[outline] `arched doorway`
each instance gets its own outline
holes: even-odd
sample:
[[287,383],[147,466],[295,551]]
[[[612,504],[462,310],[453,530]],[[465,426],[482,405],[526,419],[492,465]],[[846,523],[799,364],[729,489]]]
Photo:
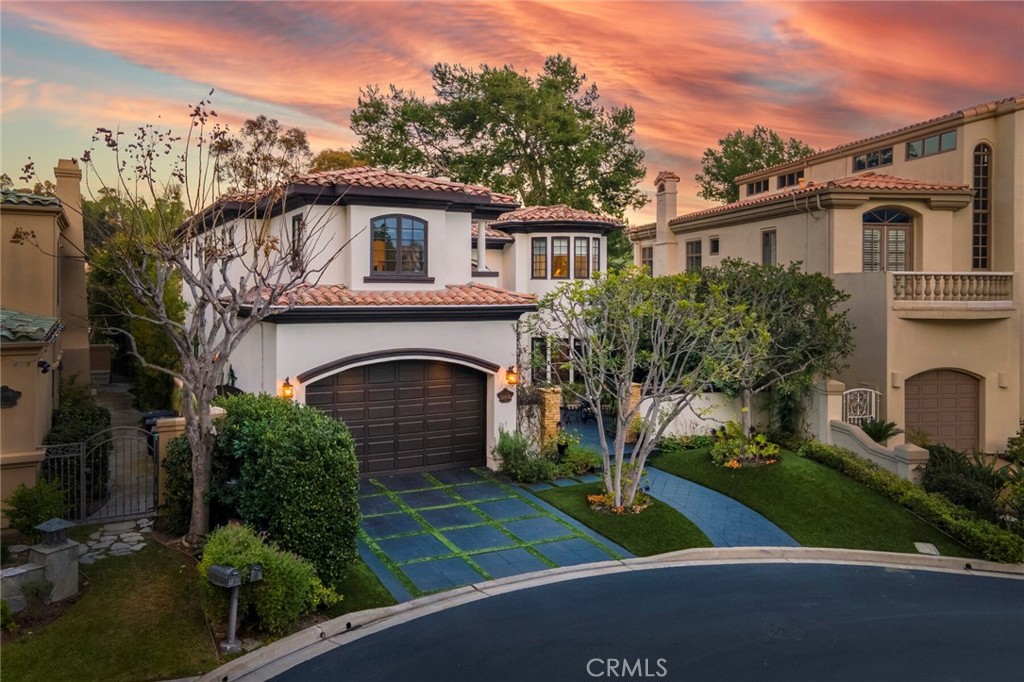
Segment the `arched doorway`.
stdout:
[[373,363],[342,371],[309,384],[305,389],[305,402],[346,423],[354,438],[361,473],[404,472],[486,465],[486,374],[461,365],[439,361],[417,359]]
[[908,379],[905,383],[905,430],[918,429],[928,434],[933,443],[941,443],[958,450],[972,451],[978,449],[980,437],[979,429],[980,383],[976,377],[958,370],[944,369],[923,372]]

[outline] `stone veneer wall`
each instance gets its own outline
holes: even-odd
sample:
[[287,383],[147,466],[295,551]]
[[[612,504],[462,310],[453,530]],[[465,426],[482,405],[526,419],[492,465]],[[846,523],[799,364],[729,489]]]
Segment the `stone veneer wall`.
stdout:
[[539,444],[541,448],[557,438],[561,416],[561,389],[556,387],[538,389],[541,397],[540,408]]

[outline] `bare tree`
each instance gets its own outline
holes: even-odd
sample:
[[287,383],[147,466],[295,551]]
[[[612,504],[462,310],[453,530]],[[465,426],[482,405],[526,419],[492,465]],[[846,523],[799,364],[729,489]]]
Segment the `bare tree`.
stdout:
[[[307,283],[316,284],[324,270],[347,244],[327,232],[328,209],[309,213],[301,238],[294,239],[275,216],[283,212],[291,190],[288,162],[275,163],[259,152],[249,155],[261,168],[248,174],[233,168],[232,180],[259,180],[260,186],[242,186],[229,195],[221,195],[221,153],[233,148],[226,128],[214,122],[216,115],[208,97],[191,108],[189,131],[182,137],[151,125],[140,126],[132,135],[100,127],[82,158],[87,174],[87,186],[98,180],[97,193],[117,193],[116,214],[106,218],[118,234],[104,244],[112,252],[102,265],[126,284],[131,300],[122,300],[126,313],[157,326],[170,339],[180,360],[180,369],[162,366],[145,357],[127,329],[108,330],[125,335],[142,366],[169,374],[181,383],[185,432],[191,448],[194,479],[192,518],[184,543],[195,546],[209,530],[209,509],[206,496],[211,481],[212,453],[216,432],[210,409],[218,385],[223,384],[229,358],[245,335],[271,314],[291,308],[292,295]],[[181,287],[188,305],[183,320],[167,309],[164,292],[170,286]],[[114,158],[116,171],[111,183],[105,182],[94,159],[98,142]],[[168,196],[178,196],[184,207],[185,220]]]
[[[635,269],[621,274],[604,275],[593,282],[572,281],[540,300],[539,312],[523,323],[527,335],[544,337],[563,345],[564,365],[553,369],[571,370],[576,382],[568,383],[568,371],[551,371],[552,379],[568,394],[586,404],[598,416],[605,396],[610,398],[615,415],[615,434],[612,448],[608,446],[605,425],[599,416],[597,425],[604,466],[604,483],[616,506],[631,506],[639,488],[646,460],[671,421],[693,402],[694,398],[714,381],[727,381],[739,370],[743,356],[763,354],[768,336],[741,306],[730,303],[721,288],[715,287],[706,295],[701,291],[699,275],[689,273],[653,278]],[[639,438],[627,462],[625,456],[626,430],[639,419]],[[640,385],[640,402],[632,402],[634,381]]]

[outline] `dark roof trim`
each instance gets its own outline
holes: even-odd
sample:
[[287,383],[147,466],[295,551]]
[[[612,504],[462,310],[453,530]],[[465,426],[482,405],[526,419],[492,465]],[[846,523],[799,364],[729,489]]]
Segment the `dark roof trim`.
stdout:
[[602,236],[606,236],[616,229],[623,229],[619,226],[606,222],[560,221],[545,221],[513,222],[501,222],[494,227],[512,235],[520,233],[526,234],[543,232],[548,233],[598,233]]
[[348,356],[313,368],[296,375],[298,381],[303,384],[312,378],[327,374],[333,374],[352,366],[371,364],[388,360],[407,358],[421,358],[425,357],[451,361],[471,366],[485,372],[494,373],[500,368],[498,364],[476,357],[450,351],[437,349],[408,348],[406,349],[392,349]]
[[301,306],[266,317],[267,322],[278,324],[293,324],[335,322],[340,323],[381,322],[431,322],[436,321],[453,322],[507,320],[516,321],[524,314],[537,311],[536,305],[448,306],[422,305],[424,306],[370,306],[344,307],[321,307]]

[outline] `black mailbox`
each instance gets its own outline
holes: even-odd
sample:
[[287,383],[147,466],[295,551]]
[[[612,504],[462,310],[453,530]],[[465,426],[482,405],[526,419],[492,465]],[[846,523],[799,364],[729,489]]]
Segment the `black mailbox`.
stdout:
[[240,571],[236,568],[230,566],[220,565],[211,565],[208,571],[208,579],[210,583],[216,586],[227,588],[239,587],[242,583],[242,576]]
[[263,580],[264,575],[263,568],[262,564],[255,563],[248,566],[249,572],[249,582],[255,582]]

